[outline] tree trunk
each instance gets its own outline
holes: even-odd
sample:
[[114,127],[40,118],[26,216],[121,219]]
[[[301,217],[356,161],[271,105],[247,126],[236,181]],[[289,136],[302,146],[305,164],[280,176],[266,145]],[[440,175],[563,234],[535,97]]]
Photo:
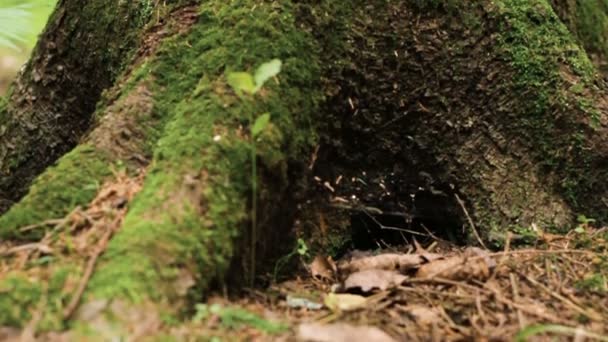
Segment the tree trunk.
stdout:
[[[157,328],[161,314],[180,315],[232,266],[231,278],[253,280],[279,253],[276,241],[291,241],[296,217],[301,235],[316,235],[319,213],[330,220],[319,224],[345,228],[352,212],[372,213],[383,220],[390,215],[431,226],[434,230],[472,227],[487,241],[504,231],[526,229],[531,225],[567,229],[577,213],[608,221],[607,174],[608,139],[606,89],[588,58],[546,0],[509,0],[472,2],[432,1],[293,1],[270,2],[240,1],[207,1],[187,6],[179,4],[157,5],[158,15],[140,37],[141,25],[113,26],[114,38],[128,36],[124,46],[139,46],[128,63],[126,51],[74,69],[79,80],[94,79],[61,86],[53,79],[58,66],[77,61],[67,52],[50,67],[35,67],[59,32],[56,27],[72,21],[59,19],[71,1],[61,2],[30,64],[21,77],[3,113],[10,124],[24,129],[5,131],[0,146],[8,146],[0,182],[0,197],[15,201],[34,175],[60,155],[88,130],[77,146],[35,179],[26,196],[0,218],[0,238],[38,240],[61,218],[78,206],[87,208],[102,183],[111,178],[112,168],[146,169],[142,191],[128,204],[129,209],[90,280],[75,320],[96,330],[100,321],[119,320],[118,335],[129,334],[129,326],[144,319]],[[23,325],[31,318],[31,307],[43,299],[47,301],[40,327],[44,329],[64,329],[66,305],[75,293],[65,290],[86,272],[83,260],[65,256],[55,263],[38,267],[37,275],[16,269],[0,285],[12,290],[0,299],[0,324]],[[283,71],[256,94],[237,96],[226,78],[233,71],[249,71],[274,58],[283,60]],[[80,23],[70,35],[91,38],[78,40],[67,51],[76,53],[98,37],[102,29],[75,13]],[[254,142],[249,129],[256,116],[270,112],[271,123]],[[251,228],[252,182],[257,182],[259,200],[256,231]],[[102,89],[114,84],[98,104],[94,123],[89,126],[91,113]],[[58,113],[69,113],[69,120],[43,127]],[[30,88],[41,92],[23,103],[17,100]],[[54,141],[35,139],[26,123],[38,123],[33,130]],[[251,177],[253,152],[256,156],[259,179]],[[33,121],[23,114],[56,113]],[[31,281],[37,277],[51,277],[47,285]],[[117,79],[114,72],[121,65],[128,65]],[[121,1],[110,1],[106,6],[128,6]]]
[[[402,5],[375,3],[355,9],[353,20],[361,24],[341,39],[345,44],[339,55],[332,56],[328,89],[338,89],[325,104],[328,117],[323,121],[329,128],[324,179],[360,177],[366,171],[365,182],[343,187],[339,195],[381,202],[391,211],[409,211],[413,217],[439,219],[439,226],[468,224],[468,215],[487,238],[493,230],[526,228],[531,224],[566,229],[577,213],[604,220],[608,217],[605,178],[607,149],[605,88],[585,54],[545,1],[500,1],[493,4],[485,2],[442,5]],[[369,20],[369,13],[374,13],[374,20]]]
[[32,57],[13,85],[6,108],[0,114],[0,213],[6,212],[11,203],[23,196],[33,178],[58,158],[74,147],[90,125],[92,116],[102,91],[112,85],[116,76],[125,65],[127,57],[138,43],[141,29],[148,20],[152,10],[149,0],[121,2],[117,1],[103,2],[90,2],[85,5],[75,0],[66,0],[61,2],[51,17],[48,25],[33,53]]
[[571,31],[578,39],[586,50],[589,56],[605,75],[608,70],[608,66],[606,62],[608,54],[608,3],[601,0],[592,0],[588,1],[580,0],[552,0],[551,2],[556,12]]

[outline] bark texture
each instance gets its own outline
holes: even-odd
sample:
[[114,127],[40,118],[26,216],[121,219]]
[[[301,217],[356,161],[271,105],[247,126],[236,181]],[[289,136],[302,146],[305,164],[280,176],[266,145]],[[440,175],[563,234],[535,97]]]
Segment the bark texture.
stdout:
[[137,44],[140,32],[152,12],[153,0],[89,2],[66,0],[59,3],[37,45],[30,60],[13,85],[5,111],[0,116],[0,213],[25,194],[32,179],[69,150],[74,147],[90,125],[93,112],[103,90],[111,86],[116,76],[125,65],[126,58]]
[[[326,170],[323,179],[335,179],[342,174],[345,179],[364,178],[338,191],[343,198],[358,197],[365,205],[382,206],[385,211],[410,213],[414,217],[440,219],[439,226],[469,226],[467,214],[486,238],[505,229],[526,230],[532,224],[567,230],[576,214],[585,214],[603,220],[608,219],[606,185],[600,180],[606,177],[607,146],[605,87],[586,55],[546,1],[506,1],[463,3],[376,2],[356,7],[351,15],[358,24],[355,30],[344,26],[343,46],[332,58],[328,89],[337,89],[324,111],[328,113],[325,156],[320,158],[320,168]],[[457,198],[464,202],[465,211]]]
[[[215,282],[231,278],[243,280],[277,255],[277,245],[288,249],[299,204],[311,203],[322,215],[303,206],[299,214],[301,234],[314,235],[328,226],[347,228],[349,212],[336,212],[336,196],[343,207],[393,213],[446,229],[459,230],[471,221],[486,239],[506,230],[527,230],[532,224],[566,230],[579,213],[607,222],[608,126],[606,89],[583,50],[546,0],[455,1],[300,1],[211,1],[159,5],[159,19],[143,33],[133,59],[98,105],[98,115],[80,145],[62,157],[35,180],[27,195],[0,218],[0,238],[36,240],[49,232],[45,219],[62,217],[79,205],[86,207],[115,167],[147,169],[142,190],[128,206],[129,210],[88,283],[80,310],[74,317],[74,323],[96,331],[113,324],[112,338],[133,334],[132,327],[144,320],[154,327],[161,326],[160,314],[180,318]],[[31,305],[47,300],[40,329],[62,329],[67,323],[61,313],[74,294],[70,286],[85,273],[83,261],[66,251],[59,262],[31,266],[37,271],[16,270],[0,282],[7,295],[0,296],[0,325],[24,325],[31,317]],[[275,57],[284,61],[283,71],[254,95],[237,96],[226,76],[235,71],[250,71]],[[41,156],[60,155],[46,140],[23,139],[17,148]],[[2,178],[6,188],[28,184],[19,177],[33,159],[22,159]],[[269,112],[272,121],[255,141],[249,132],[256,116]],[[54,69],[36,68],[35,58],[26,72],[35,85],[54,75]],[[252,181],[259,182],[258,231],[251,230]],[[14,99],[3,112],[10,122],[20,122]],[[99,27],[82,26],[80,36],[100,34]],[[72,127],[77,136],[89,128],[79,113],[80,123]],[[38,50],[53,41],[51,24]],[[326,235],[326,243],[345,244],[349,240]],[[251,179],[252,150],[260,179]],[[88,69],[80,69],[83,75],[113,81]],[[139,32],[139,27],[126,26],[121,33]],[[18,228],[35,224],[24,232]],[[31,78],[40,71],[40,81]]]
[[608,3],[603,0],[552,0],[551,2],[556,12],[571,31],[578,39],[586,50],[594,63],[599,66],[600,70],[605,74],[608,70],[608,66],[606,58],[608,55]]
[[[163,42],[151,49],[144,45],[131,69],[126,72],[101,106],[98,122],[83,143],[60,159],[56,166],[45,171],[35,182],[26,197],[0,218],[3,238],[38,239],[48,226],[41,225],[22,233],[17,228],[32,221],[30,213],[35,213],[43,202],[57,215],[69,212],[75,203],[86,206],[95,192],[78,197],[71,191],[108,178],[112,165],[146,166],[148,157],[152,157],[143,189],[132,203],[119,231],[111,241],[88,286],[82,308],[101,307],[93,318],[77,313],[74,319],[97,329],[95,321],[118,321],[117,335],[128,334],[129,323],[140,324],[139,314],[157,323],[160,313],[177,316],[193,304],[215,279],[222,281],[230,264],[236,264],[234,279],[243,280],[252,268],[250,262],[235,262],[234,254],[249,255],[251,248],[235,251],[235,246],[248,246],[255,235],[260,238],[257,256],[264,261],[263,238],[282,237],[286,241],[288,232],[273,228],[290,226],[293,221],[293,194],[289,181],[291,174],[297,178],[315,138],[311,124],[322,95],[315,40],[296,23],[297,6],[289,2],[281,5],[252,1],[212,1],[196,6],[174,6],[165,22],[146,33],[142,42]],[[0,299],[1,307],[16,307],[21,303],[23,309],[5,311],[0,317],[2,324],[21,325],[30,318],[28,307],[46,295],[58,300],[44,310],[41,329],[61,329],[64,323],[62,313],[73,294],[62,286],[82,276],[84,269],[83,261],[70,257],[44,268],[43,273],[63,275],[47,289],[28,277],[28,272],[16,270],[1,282],[3,287],[15,290]],[[226,74],[232,71],[253,71],[259,64],[279,57],[285,64],[277,81],[270,81],[257,95],[238,97],[227,83]],[[251,191],[252,118],[267,112],[272,115],[271,122],[257,139],[258,171],[261,176],[258,234],[251,234],[248,208]],[[65,198],[41,202],[54,194]],[[137,163],[139,154],[144,156],[143,163]]]

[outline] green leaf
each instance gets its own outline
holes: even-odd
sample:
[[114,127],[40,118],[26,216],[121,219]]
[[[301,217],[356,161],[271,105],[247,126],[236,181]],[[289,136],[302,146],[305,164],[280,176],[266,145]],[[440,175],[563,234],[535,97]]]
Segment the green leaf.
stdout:
[[227,79],[229,85],[233,88],[237,95],[242,96],[243,92],[250,94],[254,94],[256,91],[256,86],[254,82],[253,78],[251,74],[246,72],[233,72],[228,74]]
[[270,113],[265,113],[257,117],[257,118],[251,128],[251,133],[254,138],[258,136],[268,125],[270,121]]
[[297,243],[298,245],[297,249],[297,253],[301,256],[304,256],[308,254],[308,248],[306,244],[303,239],[298,239]]
[[577,221],[582,224],[584,224],[595,223],[596,221],[595,219],[589,218],[588,218],[584,215],[578,215],[577,217]]
[[274,59],[270,61],[263,64],[258,67],[255,73],[254,80],[255,78],[256,91],[260,89],[264,84],[269,79],[278,75],[281,70],[282,65],[282,61],[278,59]]

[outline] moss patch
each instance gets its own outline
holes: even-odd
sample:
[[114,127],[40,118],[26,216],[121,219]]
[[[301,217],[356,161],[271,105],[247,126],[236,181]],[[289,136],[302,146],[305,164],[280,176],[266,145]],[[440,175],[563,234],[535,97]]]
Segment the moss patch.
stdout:
[[[598,90],[596,70],[583,49],[577,45],[576,40],[558,19],[548,2],[543,0],[532,1],[507,0],[500,2],[500,14],[504,17],[501,38],[501,50],[507,53],[508,60],[517,72],[515,80],[516,90],[521,96],[531,97],[535,100],[524,103],[521,109],[521,130],[527,132],[530,139],[534,139],[535,152],[538,163],[546,170],[552,170],[559,175],[558,191],[563,194],[566,200],[578,211],[588,210],[593,215],[606,219],[606,210],[586,200],[591,193],[596,193],[604,187],[598,187],[597,179],[605,177],[606,173],[603,167],[593,167],[600,164],[601,155],[605,151],[590,146],[597,146],[592,140],[602,132],[601,123],[605,118],[596,105],[603,102]],[[597,2],[589,1],[584,5],[577,1],[580,10]],[[599,9],[594,9],[599,16],[603,12]]]
[[605,0],[569,0],[565,1],[561,0],[552,0],[551,2],[556,12],[568,27],[573,34],[590,55],[595,64],[600,67],[602,71],[606,72],[606,64],[605,60],[608,55],[608,2]]
[[86,204],[94,197],[102,179],[111,174],[109,159],[91,146],[81,145],[61,159],[56,166],[50,168],[33,183],[27,196],[11,208],[7,213],[0,217],[0,238],[4,239],[17,238],[31,238],[35,239],[41,237],[41,230],[21,233],[19,229],[30,225],[41,224],[50,219],[62,218],[77,206]]
[[62,318],[62,311],[74,289],[70,287],[70,280],[73,287],[75,278],[79,273],[77,268],[69,264],[47,268],[41,268],[36,274],[45,279],[33,278],[25,271],[16,271],[6,274],[0,282],[0,323],[4,326],[24,327],[32,318],[33,313],[40,314],[40,320],[36,328],[43,331],[53,330],[58,331],[65,328]]
[[[81,137],[90,130],[91,118],[102,91],[112,85],[116,77],[130,61],[130,57],[138,45],[141,32],[151,13],[149,8],[152,3],[148,0],[132,1],[94,1],[83,4],[79,1],[62,1],[50,17],[48,25],[23,72],[16,81],[10,98],[6,120],[2,120],[0,151],[0,199],[15,202],[25,195],[33,179],[81,141]],[[48,58],[59,54],[62,58]]]
[[[318,83],[320,70],[313,40],[295,24],[295,6],[288,1],[276,6],[266,2],[243,0],[234,2],[210,1],[201,6],[199,22],[187,36],[170,40],[159,50],[156,61],[150,63],[152,72],[161,91],[156,93],[157,108],[171,118],[154,151],[154,160],[143,190],[134,203],[119,234],[113,239],[102,266],[91,282],[91,296],[104,298],[127,297],[135,300],[147,298],[174,303],[185,296],[172,285],[185,273],[194,278],[198,289],[204,290],[227,270],[235,253],[235,240],[247,232],[249,219],[247,211],[250,194],[251,144],[247,127],[252,124],[248,118],[267,112],[271,113],[272,127],[257,141],[261,170],[270,165],[269,175],[283,168],[286,173],[289,161],[299,161],[308,153],[315,138],[311,125],[321,93]],[[227,84],[225,75],[232,71],[252,70],[260,64],[274,58],[282,59],[284,66],[277,83],[271,81],[257,96],[245,98],[238,98]],[[261,200],[272,202],[284,196],[275,192],[264,192],[265,182],[260,192],[269,194]],[[287,178],[273,180],[272,187],[284,189]],[[268,218],[262,212],[261,222]]]

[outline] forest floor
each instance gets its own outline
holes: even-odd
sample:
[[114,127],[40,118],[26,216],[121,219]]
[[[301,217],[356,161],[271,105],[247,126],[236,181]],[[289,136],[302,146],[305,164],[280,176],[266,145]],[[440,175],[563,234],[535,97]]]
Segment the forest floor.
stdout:
[[204,336],[219,336],[218,340],[337,341],[370,341],[523,340],[591,340],[608,341],[607,229],[592,229],[583,224],[570,234],[562,236],[541,233],[534,247],[512,249],[507,245],[502,252],[491,252],[477,248],[465,248],[438,241],[423,249],[420,245],[404,251],[392,250],[353,253],[339,261],[318,257],[307,267],[310,273],[273,286],[264,291],[257,290],[238,300],[229,301],[222,297],[212,298],[208,304],[198,307],[198,316],[188,333],[195,331]]
[[[525,245],[515,246],[509,237],[500,251],[455,245],[437,238],[423,246],[411,238],[400,247],[371,251],[351,251],[336,262],[327,256],[308,256],[305,243],[301,242],[296,254],[302,267],[289,280],[272,283],[268,288],[245,289],[240,297],[212,295],[207,302],[196,305],[193,315],[186,323],[155,332],[146,331],[147,336],[163,333],[183,340],[244,341],[328,341],[493,340],[563,339],[608,341],[608,228],[592,228],[592,220],[581,219],[579,225],[566,235],[551,234],[534,227],[534,234]],[[40,223],[51,228],[38,243],[0,243],[0,278],[15,270],[29,274],[34,279],[50,279],[55,271],[53,266],[71,260],[82,269],[78,278],[67,280],[62,291],[69,300],[62,315],[67,319],[73,316],[97,262],[127,211],[127,204],[140,189],[143,176],[131,177],[117,171],[115,179],[101,187],[97,197],[87,208],[77,208],[65,218]],[[0,339],[32,337],[44,307],[43,303],[32,309],[32,321],[22,330],[0,329]],[[44,334],[42,340],[63,340],[60,335]]]

